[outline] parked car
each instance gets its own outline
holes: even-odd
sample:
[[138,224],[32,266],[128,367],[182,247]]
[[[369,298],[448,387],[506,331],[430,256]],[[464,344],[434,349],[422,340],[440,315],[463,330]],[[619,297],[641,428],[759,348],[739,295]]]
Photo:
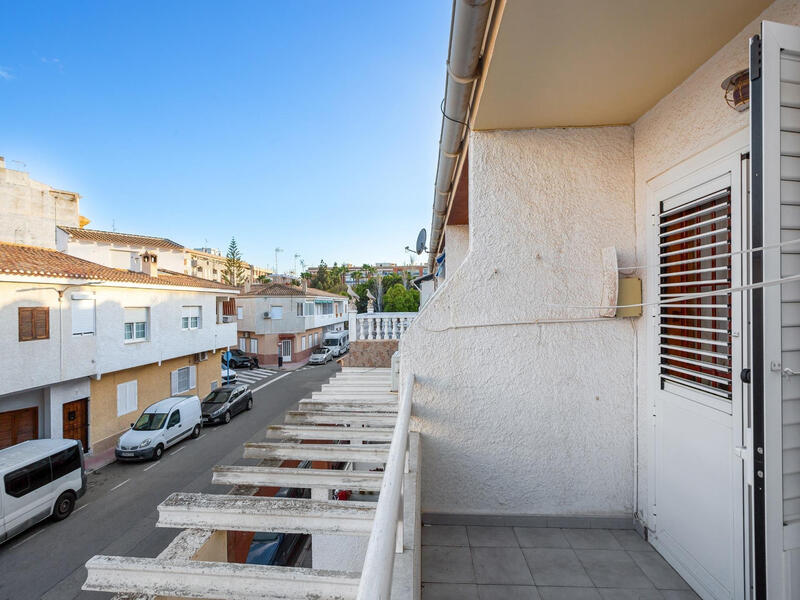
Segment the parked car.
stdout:
[[[290,564],[301,542],[305,542],[306,534],[293,534],[270,532],[256,532],[252,540],[245,563],[252,564],[283,566],[294,566]],[[274,496],[280,498],[310,498],[310,490],[301,488],[281,488]],[[311,464],[309,461],[304,461],[297,468],[309,468]]]
[[0,451],[0,478],[4,482],[0,494],[0,544],[48,517],[58,520],[64,519],[71,514],[77,501],[86,491],[86,478],[82,445],[80,441],[69,439],[38,439],[23,442]]
[[332,360],[333,360],[333,354],[329,348],[325,347],[321,347],[314,349],[309,359],[309,364],[324,364]]
[[239,349],[233,349],[223,353],[223,362],[227,362],[231,368],[244,368],[253,369],[259,367],[258,359],[255,357],[249,356]]
[[136,422],[131,425],[131,429],[121,436],[115,449],[115,455],[118,460],[150,459],[157,460],[161,458],[165,449],[171,447],[187,437],[195,438],[199,437],[203,421],[200,401],[197,395],[190,396],[174,396],[155,403],[146,408]]
[[349,349],[349,331],[343,330],[341,331],[332,331],[325,334],[322,345],[330,350],[334,357],[345,354]]
[[236,371],[229,367],[228,367],[224,361],[221,368],[221,380],[223,385],[234,384],[237,382],[238,377]]
[[212,391],[203,401],[201,406],[204,423],[213,423],[218,422],[229,423],[233,416],[243,411],[253,409],[253,398],[252,393],[246,385],[226,385]]

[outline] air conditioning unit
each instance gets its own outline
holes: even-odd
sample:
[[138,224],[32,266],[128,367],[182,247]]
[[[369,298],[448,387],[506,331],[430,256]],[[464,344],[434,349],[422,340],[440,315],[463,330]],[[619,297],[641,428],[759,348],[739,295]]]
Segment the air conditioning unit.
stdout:
[[270,314],[269,311],[263,313],[263,317],[264,319],[268,319],[270,318]]
[[194,354],[194,362],[198,363],[201,362],[208,360],[208,351],[205,351]]

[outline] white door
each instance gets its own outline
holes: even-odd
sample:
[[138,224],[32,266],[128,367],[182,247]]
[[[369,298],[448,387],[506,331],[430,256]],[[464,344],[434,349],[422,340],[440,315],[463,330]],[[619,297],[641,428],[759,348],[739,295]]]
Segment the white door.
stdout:
[[281,352],[284,362],[291,362],[291,344],[292,346],[291,340],[283,340],[281,343]]
[[752,167],[752,235],[754,247],[765,246],[764,252],[752,253],[752,279],[754,284],[764,282],[765,286],[752,292],[753,343],[752,381],[754,472],[753,520],[756,597],[784,600],[800,597],[800,283],[797,279],[800,274],[800,28],[764,21],[760,38],[751,39],[751,127],[753,154]]
[[258,353],[258,339],[254,338],[250,338],[250,351],[253,355]]
[[744,465],[737,451],[743,440],[742,385],[739,376],[742,358],[742,319],[741,296],[727,290],[741,283],[741,256],[735,253],[741,248],[741,184],[743,153],[746,147],[736,150],[698,170],[676,167],[678,173],[691,172],[666,183],[654,193],[652,246],[659,268],[653,272],[651,290],[660,303],[652,314],[655,373],[653,379],[655,425],[654,440],[654,489],[650,491],[650,540],[703,599],[745,598],[743,475]]

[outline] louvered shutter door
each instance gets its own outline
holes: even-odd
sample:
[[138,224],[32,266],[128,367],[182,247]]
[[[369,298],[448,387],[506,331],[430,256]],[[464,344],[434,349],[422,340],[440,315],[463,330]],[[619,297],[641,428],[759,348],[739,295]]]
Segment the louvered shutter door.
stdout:
[[33,319],[34,339],[45,339],[49,338],[49,308],[37,308],[33,310]]
[[179,370],[171,371],[171,395],[174,395],[178,393]]
[[[731,200],[730,187],[693,199],[688,198],[660,206],[659,222],[660,306],[659,357],[662,386],[669,382],[730,400],[732,391],[731,297],[725,290],[731,286]],[[680,298],[698,294],[711,294],[698,298]]]
[[27,341],[33,339],[33,313],[31,308],[24,308],[20,307],[18,310],[18,327],[19,341]]

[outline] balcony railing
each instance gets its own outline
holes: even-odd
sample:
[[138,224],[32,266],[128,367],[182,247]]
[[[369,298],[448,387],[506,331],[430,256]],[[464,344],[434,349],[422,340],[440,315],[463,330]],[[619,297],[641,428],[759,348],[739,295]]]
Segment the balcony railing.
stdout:
[[[269,438],[281,438],[280,442],[254,442],[245,444],[244,457],[271,461],[257,466],[223,466],[214,468],[213,483],[237,486],[226,495],[175,493],[159,506],[159,527],[187,528],[155,559],[97,555],[87,563],[88,576],[83,589],[124,594],[116,599],[168,597],[197,598],[283,599],[412,600],[420,590],[419,434],[409,432],[414,376],[407,376],[398,394],[390,391],[390,369],[345,368],[320,391],[299,403],[299,410],[287,413],[285,426],[270,430]],[[298,568],[233,564],[226,562],[226,531],[278,531],[326,536],[342,536],[335,553],[327,555],[327,560],[340,561],[340,548],[349,536],[370,536],[361,573],[340,569]],[[304,469],[283,467],[284,460],[313,460],[331,463],[384,464],[384,471]],[[293,499],[252,496],[259,487],[286,487],[311,488],[312,499]],[[328,492],[339,488],[379,491],[378,503],[331,500]],[[309,444],[297,443],[298,438],[317,441]],[[347,440],[347,444],[331,444],[332,440]]]
[[350,313],[350,341],[369,340],[385,340],[400,339],[418,313],[414,312],[386,312],[382,313],[365,313],[357,314]]

